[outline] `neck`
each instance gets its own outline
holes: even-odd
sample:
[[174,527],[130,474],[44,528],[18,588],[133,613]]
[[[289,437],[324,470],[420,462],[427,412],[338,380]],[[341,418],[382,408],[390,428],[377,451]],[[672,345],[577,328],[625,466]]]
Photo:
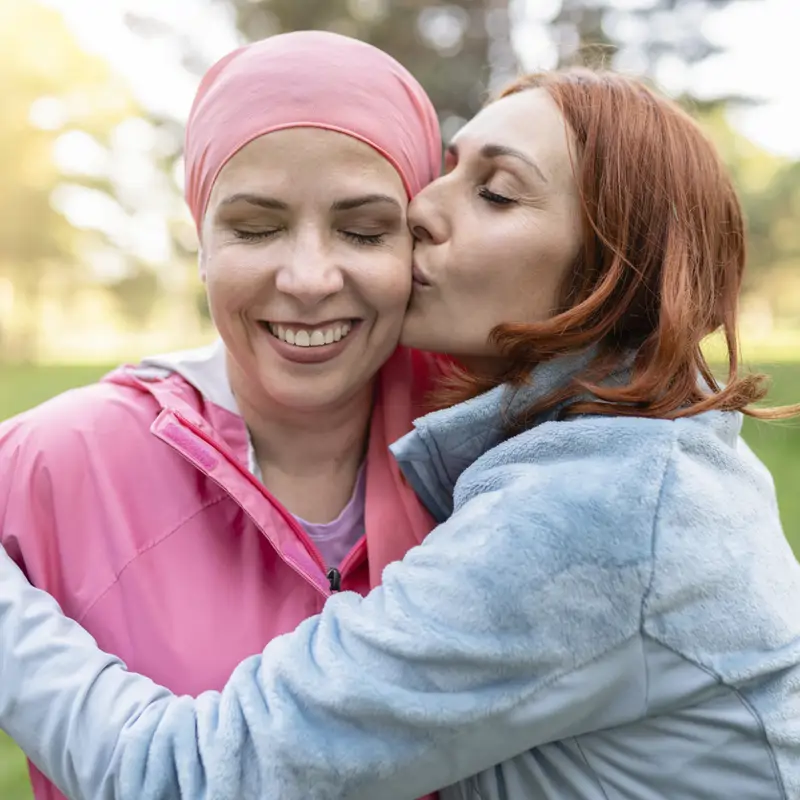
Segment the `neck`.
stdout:
[[262,392],[249,390],[244,376],[238,374],[236,365],[228,360],[228,374],[238,407],[248,429],[265,482],[269,486],[269,474],[278,474],[288,478],[311,479],[335,476],[352,485],[365,454],[373,397],[373,383],[362,388],[356,396],[324,409],[296,409],[270,401]]

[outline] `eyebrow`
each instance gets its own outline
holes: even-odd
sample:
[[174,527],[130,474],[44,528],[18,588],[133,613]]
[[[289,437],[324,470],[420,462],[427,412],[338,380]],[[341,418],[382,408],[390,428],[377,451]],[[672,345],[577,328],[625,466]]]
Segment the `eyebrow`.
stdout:
[[333,211],[345,211],[354,209],[373,204],[386,204],[391,205],[402,211],[400,203],[394,198],[388,195],[380,194],[370,194],[361,196],[339,200],[334,202],[331,207]]
[[[535,171],[544,183],[549,183],[543,172],[536,162],[520,151],[504,145],[489,143],[480,148],[479,154],[483,159],[491,160],[502,157],[511,157],[520,160]],[[458,157],[458,148],[455,143],[451,143],[446,147],[447,152],[455,157]]]
[[236,203],[243,202],[270,210],[287,210],[289,205],[274,198],[262,195],[251,193],[236,193],[227,197],[219,203],[220,207],[228,206]]
[[[386,204],[391,205],[402,211],[400,203],[394,198],[388,195],[380,194],[369,194],[335,201],[331,206],[332,211],[337,212],[350,210],[373,204]],[[220,207],[242,202],[270,210],[277,210],[284,211],[289,209],[288,204],[275,198],[263,195],[251,193],[236,193],[227,197],[220,202]]]

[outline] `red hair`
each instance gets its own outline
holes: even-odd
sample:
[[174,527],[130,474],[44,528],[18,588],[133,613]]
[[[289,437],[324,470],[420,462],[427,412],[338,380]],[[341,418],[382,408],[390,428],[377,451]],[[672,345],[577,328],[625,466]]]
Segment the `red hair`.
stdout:
[[[766,395],[765,376],[739,374],[737,322],[739,296],[745,262],[744,217],[731,179],[715,148],[692,119],[676,104],[658,95],[639,80],[605,71],[572,68],[525,76],[508,87],[500,97],[532,89],[544,89],[557,104],[578,148],[572,159],[584,212],[583,250],[562,284],[557,314],[542,323],[499,325],[491,334],[507,365],[502,374],[488,377],[457,370],[437,398],[449,403],[462,401],[506,381],[517,386],[525,384],[533,367],[549,359],[595,346],[597,352],[581,375],[515,420],[514,428],[525,427],[531,416],[557,404],[565,404],[566,414],[595,413],[672,419],[711,410],[739,411],[760,418],[786,418],[800,413],[800,406],[772,409],[751,407]],[[716,381],[701,350],[702,340],[720,329],[727,345],[728,375],[724,387]],[[636,351],[630,381],[624,386],[602,386],[603,379],[619,368]]]

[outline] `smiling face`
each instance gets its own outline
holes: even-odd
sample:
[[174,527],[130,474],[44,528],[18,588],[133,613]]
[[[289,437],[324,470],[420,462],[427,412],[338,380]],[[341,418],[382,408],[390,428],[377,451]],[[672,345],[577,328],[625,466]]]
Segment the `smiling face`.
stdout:
[[410,205],[409,222],[417,240],[414,257],[414,287],[403,331],[403,342],[410,346],[452,354],[464,360],[495,358],[498,353],[487,337],[501,323],[534,323],[553,315],[565,275],[579,255],[582,239],[582,211],[570,155],[572,141],[558,108],[545,90],[537,89],[510,95],[486,107],[462,129],[448,149],[444,175],[421,192]]
[[270,402],[297,410],[321,410],[344,404],[360,391],[368,390],[372,378],[396,347],[409,294],[412,240],[406,221],[407,197],[399,175],[387,160],[369,146],[341,133],[309,128],[284,130],[267,134],[246,145],[224,166],[214,185],[203,224],[201,267],[213,320],[227,348],[234,392],[256,408]]

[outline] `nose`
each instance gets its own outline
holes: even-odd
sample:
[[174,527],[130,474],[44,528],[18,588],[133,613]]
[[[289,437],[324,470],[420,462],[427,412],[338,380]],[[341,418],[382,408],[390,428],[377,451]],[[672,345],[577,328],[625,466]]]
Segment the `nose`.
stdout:
[[278,291],[293,297],[306,306],[314,306],[343,289],[344,283],[343,273],[328,245],[315,232],[297,237],[276,273],[276,287]]
[[421,191],[410,203],[408,211],[408,223],[412,234],[417,242],[431,244],[439,244],[446,240],[448,233],[448,227],[444,210],[443,200],[437,186],[438,180],[434,182]]

